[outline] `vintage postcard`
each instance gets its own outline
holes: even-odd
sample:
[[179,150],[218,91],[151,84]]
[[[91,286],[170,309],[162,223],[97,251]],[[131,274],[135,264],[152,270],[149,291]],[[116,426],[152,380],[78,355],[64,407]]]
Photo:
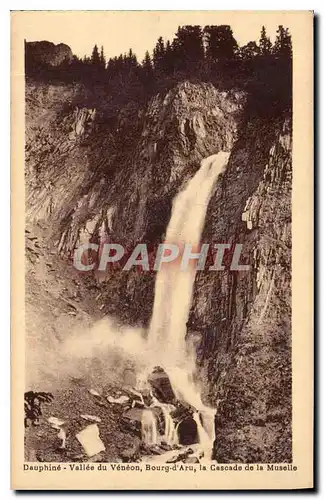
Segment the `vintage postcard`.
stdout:
[[18,11],[11,13],[12,153],[12,489],[176,490],[313,489],[313,13],[309,11]]

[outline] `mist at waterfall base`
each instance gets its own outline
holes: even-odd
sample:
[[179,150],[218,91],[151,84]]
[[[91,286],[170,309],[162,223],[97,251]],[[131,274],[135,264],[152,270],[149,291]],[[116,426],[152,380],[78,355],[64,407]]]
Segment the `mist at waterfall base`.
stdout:
[[[150,325],[148,331],[119,326],[109,317],[98,323],[89,331],[83,333],[77,332],[65,341],[63,347],[63,358],[70,359],[70,367],[79,360],[79,370],[92,372],[94,384],[98,373],[97,382],[106,370],[106,381],[121,382],[128,367],[136,372],[136,387],[138,391],[151,389],[148,378],[155,367],[162,367],[169,377],[176,399],[190,405],[194,409],[193,418],[197,426],[199,444],[206,458],[210,459],[214,433],[214,420],[215,410],[205,406],[201,399],[201,389],[195,380],[196,359],[194,346],[186,340],[188,318],[191,304],[196,271],[196,265],[187,266],[187,270],[181,270],[179,266],[162,265],[156,276],[154,303]],[[227,164],[229,153],[221,152],[202,160],[200,168],[179,194],[174,198],[171,217],[167,228],[165,243],[172,243],[181,246],[190,243],[194,248],[199,246],[208,204],[213,193],[217,178]],[[152,406],[159,406],[163,412],[165,423],[164,435],[159,437],[155,413],[149,407],[143,411],[142,424],[142,439],[148,445],[155,445],[162,439],[171,445],[178,444],[177,429],[171,417],[172,405],[160,402],[154,396]],[[100,364],[97,375],[93,364]]]

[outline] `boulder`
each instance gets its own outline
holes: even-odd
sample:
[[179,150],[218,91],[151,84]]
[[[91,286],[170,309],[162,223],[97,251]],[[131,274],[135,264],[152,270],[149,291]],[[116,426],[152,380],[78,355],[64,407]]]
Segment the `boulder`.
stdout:
[[152,387],[154,396],[162,403],[175,403],[176,399],[175,395],[173,391],[169,377],[162,367],[155,367],[152,372],[148,377],[148,381]]
[[141,445],[140,440],[135,438],[132,444],[131,444],[126,448],[120,451],[119,455],[123,463],[124,462],[133,462],[139,457],[140,443]]
[[77,440],[79,441],[88,457],[92,457],[105,450],[105,447],[99,435],[99,429],[96,423],[88,426],[76,435]]

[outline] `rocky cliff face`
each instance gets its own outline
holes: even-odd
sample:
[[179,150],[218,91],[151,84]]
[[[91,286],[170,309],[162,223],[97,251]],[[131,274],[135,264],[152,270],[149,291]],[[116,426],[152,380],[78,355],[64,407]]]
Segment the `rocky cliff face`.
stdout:
[[[77,97],[75,89],[56,87],[31,88],[27,90],[27,101],[32,107],[37,91],[45,108],[39,116],[35,110],[27,111],[27,136],[26,161],[28,189],[27,211],[29,219],[50,222],[52,237],[56,239],[59,250],[65,256],[72,255],[74,248],[85,241],[99,241],[102,231],[112,242],[119,242],[130,247],[141,241],[157,245],[162,240],[170,216],[173,197],[198,168],[201,159],[223,149],[229,151],[234,143],[244,104],[244,94],[237,92],[219,92],[210,84],[191,84],[184,82],[163,96],[159,95],[150,101],[146,110],[121,110],[117,123],[113,131],[102,119],[99,109],[73,106]],[[107,296],[107,312],[112,313],[119,310],[120,302],[115,296],[116,288],[124,306],[125,321],[147,324],[152,310],[155,273],[140,274],[131,271],[127,277],[117,272],[109,278],[110,284],[104,291]],[[61,96],[65,97],[64,110]]]
[[[141,241],[155,245],[162,241],[170,216],[173,197],[198,168],[201,159],[222,150],[232,151],[227,169],[218,181],[215,194],[210,203],[202,242],[242,243],[244,261],[250,265],[250,271],[201,272],[197,274],[193,302],[188,327],[199,338],[198,357],[200,375],[206,382],[205,400],[218,407],[214,456],[220,462],[287,461],[291,459],[290,279],[291,231],[291,128],[289,116],[270,119],[256,116],[246,119],[246,97],[243,92],[233,91],[220,92],[212,84],[183,82],[164,94],[153,97],[144,110],[136,106],[121,109],[116,123],[110,124],[103,115],[104,101],[91,100],[83,87],[30,84],[26,90],[26,147],[27,217],[30,223],[39,222],[47,228],[49,237],[63,257],[71,257],[74,247],[86,241],[99,241],[103,234],[110,241],[131,245]],[[91,278],[100,289],[105,313],[117,315],[127,323],[146,326],[152,313],[155,273],[117,272],[98,281],[97,275]]]
[[[213,278],[201,275],[196,282],[196,297],[193,314],[198,324],[205,320],[202,355],[207,358],[207,371],[213,393],[219,401],[217,419],[215,456],[218,461],[266,462],[291,460],[291,289],[291,131],[289,119],[278,124],[256,123],[247,128],[233,149],[230,161],[222,183],[211,204],[206,230],[210,237],[219,241],[240,242],[243,246],[243,260],[250,265],[250,271],[216,273]],[[210,352],[218,353],[215,357],[209,357]]]
[[73,57],[71,49],[68,45],[62,43],[55,45],[54,43],[46,41],[41,41],[37,42],[26,42],[25,46],[26,54],[26,60],[33,63],[40,64],[53,67],[58,66],[64,62],[71,62]]

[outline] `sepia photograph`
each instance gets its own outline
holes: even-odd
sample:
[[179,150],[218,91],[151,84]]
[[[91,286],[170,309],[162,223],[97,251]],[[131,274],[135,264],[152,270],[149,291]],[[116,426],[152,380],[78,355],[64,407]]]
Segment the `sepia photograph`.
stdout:
[[242,471],[249,463],[269,472],[294,473],[292,332],[292,222],[298,221],[292,211],[293,165],[293,59],[296,52],[290,17],[251,13],[230,12],[168,11],[104,12],[38,11],[19,14],[24,19],[23,46],[24,153],[19,167],[24,170],[24,197],[21,201],[21,222],[24,226],[24,299],[24,350],[19,369],[23,371],[24,412],[21,416],[24,446],[24,471],[50,471],[62,466],[70,471],[82,471],[100,463],[100,470],[163,472],[173,471]]

